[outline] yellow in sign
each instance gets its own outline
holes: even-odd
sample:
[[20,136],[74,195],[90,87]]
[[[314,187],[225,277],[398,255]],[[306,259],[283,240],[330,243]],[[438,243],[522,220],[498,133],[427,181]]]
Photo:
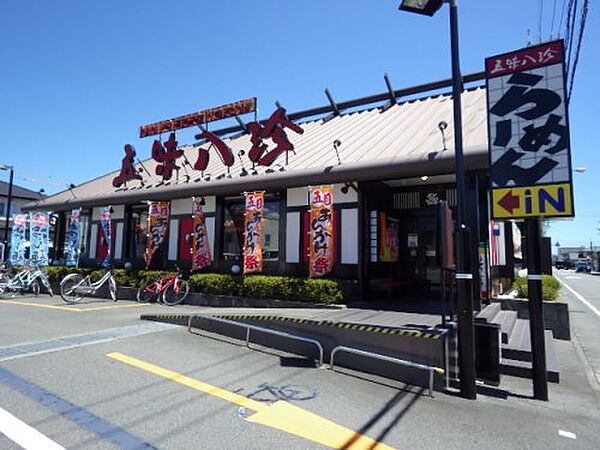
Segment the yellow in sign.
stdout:
[[571,192],[571,185],[568,183],[510,188],[493,189],[492,194],[493,217],[498,219],[505,218],[546,217],[569,217],[573,216],[573,212]]

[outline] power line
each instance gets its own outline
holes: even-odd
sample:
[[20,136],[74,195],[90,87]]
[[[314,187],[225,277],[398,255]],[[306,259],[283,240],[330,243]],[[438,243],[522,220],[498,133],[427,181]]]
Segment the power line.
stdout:
[[561,8],[561,14],[557,30],[557,36],[560,37],[563,23],[564,15],[567,5],[568,5],[566,0],[563,0],[563,5]]
[[572,70],[570,78],[570,84],[568,93],[567,98],[567,102],[569,102],[571,97],[575,75],[576,70],[579,59],[580,51],[582,43],[582,40],[586,22],[589,9],[589,0],[584,0],[584,4],[582,9],[582,13],[580,21],[580,26],[579,30],[577,46],[575,55],[575,59]]
[[542,40],[542,27],[543,7],[543,0],[540,0],[539,5],[539,10],[538,29],[538,42],[541,42]]
[[552,17],[550,31],[550,39],[552,39],[553,35],[555,18],[556,10],[557,0],[554,0],[553,4]]
[[567,38],[566,45],[568,52],[566,61],[567,73],[569,73],[569,69],[571,65],[572,60],[571,55],[573,44],[573,38],[575,30],[575,24],[577,8],[578,0],[570,0],[571,6],[569,10],[567,21]]

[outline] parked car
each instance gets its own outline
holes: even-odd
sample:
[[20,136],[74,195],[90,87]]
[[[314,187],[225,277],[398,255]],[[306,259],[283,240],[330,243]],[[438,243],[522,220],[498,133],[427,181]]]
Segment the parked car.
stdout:
[[576,270],[576,272],[580,272],[591,273],[592,269],[592,267],[591,262],[587,261],[577,261],[575,266]]
[[568,260],[559,260],[555,261],[555,268],[558,269],[573,269],[575,268],[573,263],[572,261],[567,259]]

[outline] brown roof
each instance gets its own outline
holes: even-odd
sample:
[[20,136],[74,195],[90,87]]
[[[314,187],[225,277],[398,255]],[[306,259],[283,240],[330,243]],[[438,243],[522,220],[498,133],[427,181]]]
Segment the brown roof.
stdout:
[[[180,170],[178,179],[159,185],[161,178],[155,174],[156,161],[150,159],[142,163],[153,176],[144,173],[146,187],[140,187],[140,182],[130,182],[128,189],[115,189],[111,184],[118,170],[75,187],[72,192],[66,191],[50,196],[40,202],[27,205],[28,209],[64,210],[79,206],[119,204],[150,200],[182,198],[195,195],[236,194],[245,190],[260,189],[271,190],[291,187],[350,181],[374,180],[449,173],[454,171],[454,149],[452,98],[448,94],[395,104],[384,111],[380,107],[340,115],[329,120],[314,120],[299,124],[305,132],[301,135],[287,129],[287,136],[294,145],[296,154],[289,153],[289,164],[284,167],[285,155],[280,156],[270,171],[263,167],[257,168],[258,174],[241,176],[242,164],[237,156],[228,178],[226,169],[215,152],[211,152],[210,163],[204,175],[210,174],[210,180],[199,180],[201,173],[187,168],[192,181],[185,183],[185,170]],[[485,88],[481,87],[462,93],[464,154],[467,168],[478,169],[488,167],[488,157]],[[236,156],[239,150],[248,151],[251,146],[249,134],[224,139]],[[181,146],[192,165],[198,156],[197,146]],[[442,135],[438,127],[440,120],[449,123],[445,133],[447,150],[443,150]],[[332,142],[337,139],[341,142],[339,149],[341,165],[338,164]],[[251,164],[246,155],[242,157],[245,168],[250,171]]]

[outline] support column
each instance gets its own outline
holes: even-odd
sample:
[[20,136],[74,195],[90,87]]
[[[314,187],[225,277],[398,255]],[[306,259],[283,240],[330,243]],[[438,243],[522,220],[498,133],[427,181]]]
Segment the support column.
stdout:
[[528,287],[530,328],[532,360],[533,395],[535,399],[547,401],[548,397],[547,372],[546,365],[545,342],[544,327],[541,274],[540,239],[541,241],[540,224],[538,218],[527,218],[526,223],[527,237],[526,235],[527,249]]

